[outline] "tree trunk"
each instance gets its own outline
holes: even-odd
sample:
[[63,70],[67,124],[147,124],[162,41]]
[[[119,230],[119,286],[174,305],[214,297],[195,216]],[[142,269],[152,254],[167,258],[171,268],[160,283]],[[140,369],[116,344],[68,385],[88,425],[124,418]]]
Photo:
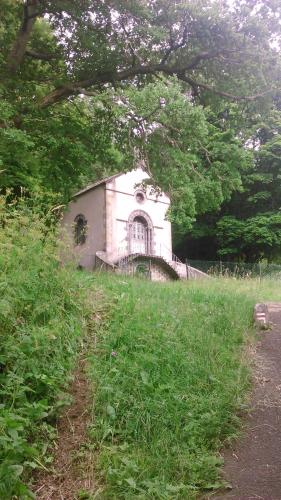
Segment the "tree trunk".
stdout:
[[8,62],[8,68],[11,73],[15,73],[22,62],[25,55],[26,49],[27,44],[30,38],[36,19],[39,14],[38,8],[39,4],[39,0],[26,0],[23,9],[23,17],[22,24],[19,30],[15,41],[9,55]]

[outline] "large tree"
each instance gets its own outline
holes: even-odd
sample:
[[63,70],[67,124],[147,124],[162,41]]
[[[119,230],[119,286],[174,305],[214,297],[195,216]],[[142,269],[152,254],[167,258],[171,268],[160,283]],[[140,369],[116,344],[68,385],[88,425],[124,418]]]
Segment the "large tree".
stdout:
[[[175,75],[196,92],[200,89],[210,90],[224,97],[253,99],[274,90],[270,79],[275,63],[274,52],[270,44],[274,40],[276,44],[280,36],[280,5],[275,1],[260,2],[257,7],[255,0],[237,1],[230,10],[226,2],[202,0],[198,2],[177,0],[133,0],[129,1],[115,0],[94,0],[66,1],[28,0],[16,2],[9,0],[2,0],[3,8],[16,12],[13,34],[8,30],[10,45],[6,45],[6,77],[24,70],[33,60],[41,60],[50,64],[59,55],[63,57],[65,63],[59,73],[50,75],[45,94],[39,102],[41,106],[47,106],[87,89],[137,79],[141,81],[144,77],[162,73],[169,76]],[[39,45],[36,35],[36,20],[46,16],[53,29],[54,39],[53,48],[43,39]]]
[[105,171],[131,167],[136,156],[144,159],[154,182],[170,193],[175,207],[173,219],[188,225],[197,214],[216,207],[241,184],[241,168],[247,168],[248,156],[243,149],[243,138],[225,114],[225,101],[233,101],[242,114],[244,103],[256,110],[258,102],[266,105],[276,91],[279,71],[277,46],[280,35],[279,15],[280,7],[275,1],[257,3],[252,0],[239,0],[230,6],[223,1],[131,0],[93,0],[67,1],[27,0],[23,1],[1,0],[0,42],[3,49],[0,60],[2,105],[0,148],[2,155],[4,186],[34,188],[38,185],[64,193],[66,198],[75,186]]
[[267,118],[255,126],[255,132],[248,142],[248,147],[254,148],[254,161],[251,167],[242,174],[242,190],[233,193],[230,200],[222,205],[220,211],[206,214],[200,217],[189,234],[179,245],[179,251],[184,256],[195,257],[208,260],[220,259],[227,260],[257,261],[265,258],[270,262],[280,262],[281,257],[281,124],[280,101],[275,101],[275,108]]

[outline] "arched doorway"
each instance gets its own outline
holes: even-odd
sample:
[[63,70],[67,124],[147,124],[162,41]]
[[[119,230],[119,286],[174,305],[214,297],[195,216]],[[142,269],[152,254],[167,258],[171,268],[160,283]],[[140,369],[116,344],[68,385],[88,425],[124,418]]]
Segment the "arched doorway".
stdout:
[[148,252],[148,243],[147,224],[146,220],[142,217],[138,216],[134,218],[132,225],[132,229],[131,248],[132,253],[136,253],[147,254]]
[[129,221],[129,253],[138,254],[143,254],[147,255],[152,254],[152,238],[153,234],[151,221],[149,217],[145,212],[141,211],[136,211],[131,214]]

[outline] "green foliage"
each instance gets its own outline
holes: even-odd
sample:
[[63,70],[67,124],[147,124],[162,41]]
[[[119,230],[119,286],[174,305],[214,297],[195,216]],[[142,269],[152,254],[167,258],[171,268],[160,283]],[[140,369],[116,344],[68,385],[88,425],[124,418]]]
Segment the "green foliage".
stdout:
[[234,192],[230,200],[223,203],[221,210],[217,213],[208,213],[205,217],[201,217],[193,229],[190,236],[182,246],[186,246],[189,257],[215,260],[219,258],[246,261],[257,261],[265,259],[271,262],[280,260],[280,251],[281,235],[280,231],[281,163],[281,131],[279,106],[277,102],[275,107],[267,118],[256,123],[252,135],[247,144],[254,153],[254,161],[250,167],[241,173],[242,188],[240,192]]
[[238,420],[234,415],[243,405],[246,390],[249,382],[248,371],[241,358],[246,331],[250,328],[252,307],[255,296],[243,292],[225,282],[212,280],[202,283],[176,283],[156,284],[135,279],[104,276],[100,278],[104,291],[113,303],[111,316],[101,332],[97,354],[90,357],[90,374],[96,389],[93,422],[90,434],[94,443],[98,443],[100,455],[98,463],[106,483],[104,498],[194,498],[199,490],[218,488],[221,484],[218,475],[221,461],[215,453],[221,448],[223,441],[236,435]]
[[[254,119],[271,107],[271,88],[273,93],[280,73],[277,51],[270,46],[270,39],[279,40],[280,28],[273,15],[277,8],[269,3],[258,5],[253,16],[247,2],[237,0],[233,9],[217,0],[211,3],[207,0],[175,2],[169,0],[100,2],[95,0],[56,2],[0,0],[2,16],[0,22],[0,70],[2,77],[0,87],[0,181],[2,190],[12,188],[18,197],[23,187],[32,198],[34,192],[55,193],[60,201],[67,201],[75,189],[102,176],[135,167],[136,160],[144,159],[153,181],[153,189],[158,186],[170,194],[173,204],[169,218],[183,229],[189,227],[198,215],[216,209],[228,199],[233,191],[241,189],[241,174],[249,166],[251,154],[242,148]],[[230,102],[234,94],[260,94],[265,92],[265,96],[258,101]],[[159,99],[166,104],[159,108]]]
[[[61,267],[56,240],[57,235],[47,227],[43,219],[28,209],[11,206],[8,210],[4,208],[4,200],[1,198],[0,222],[1,226],[0,241],[0,329],[1,333],[0,368],[0,497],[7,500],[16,496],[20,498],[28,498],[32,496],[25,485],[30,472],[48,460],[48,445],[55,437],[53,425],[61,407],[67,403],[65,392],[75,360],[82,344],[87,307],[83,288],[75,271]],[[84,310],[80,311],[83,303]]]
[[143,160],[151,176],[151,187],[159,186],[171,196],[172,206],[169,216],[171,221],[175,222],[184,230],[191,225],[197,214],[212,210],[217,209],[225,199],[229,198],[233,190],[241,188],[241,173],[249,168],[251,164],[252,156],[250,152],[245,150],[228,127],[222,129],[220,125],[212,123],[213,114],[210,109],[194,104],[188,96],[183,95],[181,85],[174,79],[168,84],[164,81],[156,83],[147,84],[144,88],[124,91],[112,96],[112,100],[122,100],[123,106],[119,112],[118,120],[128,129],[128,135],[132,144],[137,147],[139,158]]
[[[25,117],[20,128],[11,127],[0,129],[0,154],[2,169],[2,187],[13,188],[17,194],[22,186],[29,194],[36,191],[57,193],[57,201],[67,201],[74,189],[88,180],[114,171],[131,169],[134,156],[138,150],[138,159],[143,159],[151,176],[152,188],[159,186],[171,196],[172,204],[170,219],[180,225],[183,230],[190,226],[197,214],[218,208],[224,200],[229,198],[233,190],[241,188],[241,173],[251,164],[251,154],[245,151],[230,129],[223,129],[218,125],[212,123],[212,114],[209,109],[194,105],[182,92],[181,86],[174,80],[168,85],[164,82],[149,84],[143,88],[123,91],[107,91],[88,101],[78,100],[75,105],[63,104],[54,110],[34,111],[33,116]],[[7,117],[11,108],[7,105],[3,107]],[[165,101],[164,107],[159,105],[160,98]]]
[[[52,192],[57,194],[57,199],[61,201],[68,201],[70,196],[76,188],[91,179],[104,174],[106,164],[108,170],[121,169],[120,161],[125,159],[112,142],[112,128],[115,123],[109,124],[110,112],[104,108],[99,109],[98,105],[94,108],[78,100],[75,107],[68,104],[61,105],[60,109],[39,111],[35,110],[22,120],[20,128],[15,127],[12,122],[8,127],[0,128],[0,171],[2,189],[13,189],[14,193],[18,195],[23,187],[30,195],[38,190],[44,193]],[[2,118],[9,122],[12,111],[11,106],[7,101],[2,101]]]
[[259,214],[254,217],[249,218],[245,220],[239,220],[231,216],[222,217],[218,222],[216,227],[217,231],[217,239],[221,248],[218,252],[220,256],[228,255],[241,257],[242,256],[251,256],[252,261],[259,260],[261,257],[277,261],[280,256],[281,234],[281,213],[269,213]]
[[[280,198],[281,194],[281,140],[280,111],[275,108],[266,122],[259,127],[253,139],[258,145],[255,155],[255,162],[253,168],[246,173],[244,180],[244,192],[234,196],[232,202],[224,211],[227,215],[217,222],[220,254],[239,255],[245,255],[248,260],[258,260],[265,257],[270,261],[280,258],[281,226]],[[238,219],[233,228],[240,227],[237,234],[229,225],[233,216]],[[227,241],[231,242],[232,251],[228,252],[224,245]]]
[[33,470],[51,462],[47,446],[55,439],[54,423],[61,409],[69,401],[66,391],[77,356],[83,345],[87,317],[101,300],[109,315],[100,323],[98,348],[95,354],[89,352],[89,374],[95,386],[96,396],[93,425],[88,429],[95,446],[100,449],[99,467],[106,484],[105,495],[156,498],[192,498],[200,489],[214,489],[222,484],[218,479],[220,461],[216,455],[224,440],[237,435],[238,421],[234,413],[242,407],[248,383],[248,371],[241,359],[245,336],[250,325],[252,304],[257,300],[278,297],[278,289],[272,283],[267,291],[249,280],[245,282],[214,280],[202,283],[176,283],[158,284],[116,276],[79,273],[71,267],[62,267],[58,251],[56,230],[50,228],[50,221],[28,208],[25,203],[10,204],[7,210],[1,198],[0,273],[0,321],[1,339],[0,364],[0,498],[32,498],[27,486]]

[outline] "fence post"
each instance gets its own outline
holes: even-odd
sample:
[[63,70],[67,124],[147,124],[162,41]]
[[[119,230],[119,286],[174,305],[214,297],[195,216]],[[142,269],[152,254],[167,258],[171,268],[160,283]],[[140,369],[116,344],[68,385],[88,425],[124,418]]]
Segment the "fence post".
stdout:
[[189,279],[189,268],[187,258],[185,259],[186,269],[186,279]]

